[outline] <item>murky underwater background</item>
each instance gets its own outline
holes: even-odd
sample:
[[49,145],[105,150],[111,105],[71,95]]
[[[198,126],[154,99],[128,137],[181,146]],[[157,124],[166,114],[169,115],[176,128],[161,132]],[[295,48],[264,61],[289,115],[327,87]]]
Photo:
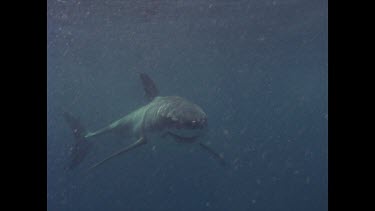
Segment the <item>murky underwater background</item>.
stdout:
[[[47,205],[49,211],[117,211],[198,211],[202,210],[233,211],[259,210],[314,211],[328,209],[328,137],[327,133],[328,121],[327,1],[321,0],[226,0],[92,0],[88,1],[66,0],[47,0],[47,56],[48,84],[47,99]],[[210,130],[206,142],[224,155],[229,165],[223,167],[219,165],[205,153],[190,146],[178,145],[163,147],[146,146],[116,159],[87,174],[86,168],[133,141],[109,135],[95,141],[95,147],[81,166],[73,171],[63,170],[69,159],[69,149],[74,142],[73,135],[62,116],[62,111],[67,110],[80,117],[83,124],[90,129],[97,129],[108,124],[146,103],[138,72],[147,72],[158,85],[161,95],[180,95],[200,105],[208,113]]]

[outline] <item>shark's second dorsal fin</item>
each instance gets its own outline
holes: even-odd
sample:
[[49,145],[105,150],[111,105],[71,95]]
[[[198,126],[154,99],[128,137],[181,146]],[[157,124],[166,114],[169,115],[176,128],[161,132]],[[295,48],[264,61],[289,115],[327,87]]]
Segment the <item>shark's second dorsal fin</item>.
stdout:
[[140,76],[145,93],[146,98],[150,101],[152,101],[157,95],[158,97],[159,92],[154,82],[148,75],[144,73],[140,73]]

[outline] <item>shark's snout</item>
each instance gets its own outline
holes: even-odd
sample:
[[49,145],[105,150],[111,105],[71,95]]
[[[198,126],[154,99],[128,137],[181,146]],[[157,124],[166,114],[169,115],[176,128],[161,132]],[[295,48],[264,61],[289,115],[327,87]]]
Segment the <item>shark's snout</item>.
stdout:
[[171,118],[170,122],[169,124],[171,128],[182,129],[192,129],[190,130],[199,129],[203,129],[207,127],[208,126],[207,119],[208,118],[202,118],[190,120],[191,119],[183,119]]
[[208,126],[207,121],[207,117],[206,115],[203,111],[199,110],[188,110],[190,111],[185,111],[175,112],[167,118],[169,122],[171,127],[173,127],[177,129],[193,129],[191,130],[198,129],[203,129]]

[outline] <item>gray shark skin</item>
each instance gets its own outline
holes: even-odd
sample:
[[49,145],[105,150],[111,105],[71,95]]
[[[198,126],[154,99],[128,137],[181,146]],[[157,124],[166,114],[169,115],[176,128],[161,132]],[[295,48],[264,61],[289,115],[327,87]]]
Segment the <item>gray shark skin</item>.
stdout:
[[111,159],[143,145],[151,141],[150,137],[158,136],[162,138],[168,136],[177,142],[190,144],[197,143],[204,150],[213,156],[222,165],[226,165],[222,155],[217,153],[207,145],[198,140],[207,132],[207,116],[202,108],[184,98],[177,96],[158,96],[159,93],[153,81],[148,75],[141,73],[140,76],[145,93],[145,97],[149,100],[149,103],[139,108],[125,116],[103,128],[92,132],[87,132],[85,128],[80,124],[79,120],[69,113],[65,112],[64,115],[67,122],[71,128],[76,141],[72,154],[72,160],[68,167],[69,169],[73,169],[81,163],[91,147],[91,139],[110,133],[117,133],[133,137],[137,139],[134,143],[121,149],[93,166],[89,169],[95,168]]

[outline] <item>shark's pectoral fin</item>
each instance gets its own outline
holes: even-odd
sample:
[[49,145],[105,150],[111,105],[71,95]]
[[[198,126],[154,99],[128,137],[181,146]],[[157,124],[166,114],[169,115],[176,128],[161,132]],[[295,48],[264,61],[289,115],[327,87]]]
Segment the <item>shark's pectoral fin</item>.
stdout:
[[97,167],[107,161],[119,155],[129,151],[147,143],[146,139],[143,137],[142,137],[137,140],[137,141],[130,145],[114,153],[108,157],[92,166],[89,170],[91,170]]
[[223,156],[220,154],[214,151],[212,148],[205,144],[201,143],[199,143],[199,146],[207,152],[211,154],[213,158],[214,158],[221,164],[219,165],[225,166],[226,164],[226,163]]

